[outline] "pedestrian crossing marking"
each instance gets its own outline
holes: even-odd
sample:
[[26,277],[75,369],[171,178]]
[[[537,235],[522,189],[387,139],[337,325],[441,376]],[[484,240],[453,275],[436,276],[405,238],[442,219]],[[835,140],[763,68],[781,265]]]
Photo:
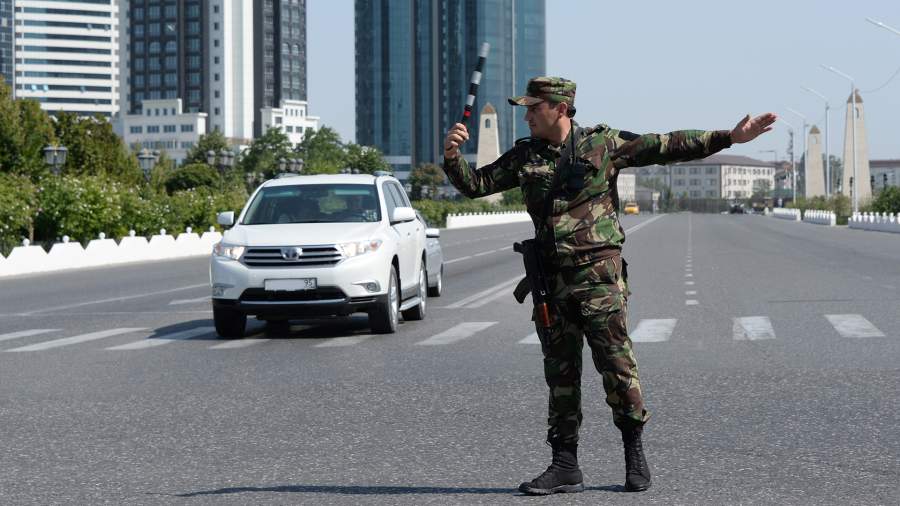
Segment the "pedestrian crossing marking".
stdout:
[[27,330],[14,332],[0,335],[0,342],[19,338],[26,337],[59,331],[61,329],[33,329]]
[[106,350],[113,350],[117,351],[124,350],[133,350],[151,348],[182,340],[186,340],[206,334],[210,334],[214,331],[214,327],[207,326],[180,331],[158,337],[149,337],[145,339],[121,345],[106,348]]
[[95,332],[49,341],[34,344],[11,349],[4,351],[11,352],[42,351],[48,349],[87,342],[123,334],[137,332],[147,330],[144,328],[117,328],[108,330]]
[[686,281],[684,285],[691,286],[695,285],[695,282],[693,281]]
[[375,336],[371,335],[358,335],[356,336],[349,336],[332,338],[322,343],[313,346],[319,348],[332,347],[342,347],[356,345],[368,340]]
[[245,338],[234,340],[211,346],[208,348],[217,350],[226,349],[234,349],[243,348],[267,342],[271,340],[267,338]]
[[520,344],[540,344],[540,341],[537,332],[534,332],[518,342]]
[[644,319],[639,322],[637,327],[630,333],[631,342],[663,342],[669,340],[677,322],[677,319]]
[[870,322],[862,316],[858,314],[837,314],[833,315],[824,315],[840,335],[846,338],[858,338],[885,337],[885,334],[882,332]]
[[733,319],[733,339],[737,341],[750,340],[758,340],[775,339],[776,336],[769,317],[757,316],[751,317],[742,317]]
[[202,297],[191,299],[184,299],[174,300],[169,303],[169,305],[177,305],[192,304],[196,304],[206,302],[210,300],[209,296]]
[[685,304],[690,306],[691,305],[699,305],[699,301],[694,299],[689,299],[685,301]]
[[445,331],[435,335],[425,340],[415,343],[418,345],[443,345],[453,343],[465,339],[498,323],[499,322],[464,322]]

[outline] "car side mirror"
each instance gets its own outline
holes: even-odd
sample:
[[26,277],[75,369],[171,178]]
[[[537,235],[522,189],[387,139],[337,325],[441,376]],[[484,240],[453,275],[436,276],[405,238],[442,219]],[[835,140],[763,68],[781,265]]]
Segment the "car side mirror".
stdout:
[[399,207],[395,208],[391,217],[391,225],[398,223],[404,222],[408,222],[416,219],[415,210],[410,207]]
[[226,212],[221,212],[217,214],[217,223],[222,226],[229,227],[233,226],[234,222],[234,211],[228,211]]
[[426,228],[426,238],[438,238],[440,237],[440,233],[439,229],[435,228]]

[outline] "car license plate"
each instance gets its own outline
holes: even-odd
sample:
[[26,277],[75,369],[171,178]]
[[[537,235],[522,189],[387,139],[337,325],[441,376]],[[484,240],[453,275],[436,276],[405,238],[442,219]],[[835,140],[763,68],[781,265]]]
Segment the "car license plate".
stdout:
[[264,286],[266,291],[294,291],[313,290],[317,288],[317,278],[300,278],[298,279],[288,279],[266,280]]

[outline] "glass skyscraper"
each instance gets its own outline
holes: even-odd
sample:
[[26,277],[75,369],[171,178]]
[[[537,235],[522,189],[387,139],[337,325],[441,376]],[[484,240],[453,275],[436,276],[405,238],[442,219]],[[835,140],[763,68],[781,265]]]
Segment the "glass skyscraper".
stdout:
[[0,0],[0,73],[6,85],[11,87],[13,86],[14,64],[14,35],[13,6],[14,0]]
[[[356,139],[358,143],[380,148],[402,178],[412,166],[441,160],[443,136],[447,128],[460,119],[468,90],[470,76],[475,67],[482,41],[492,45],[475,105],[476,114],[488,102],[498,111],[501,150],[509,148],[517,137],[527,135],[527,127],[519,123],[524,113],[507,104],[506,97],[522,93],[529,77],[545,74],[545,0],[387,0],[380,2],[357,0],[355,6],[356,58]],[[463,151],[473,163],[477,142],[477,116],[470,124],[471,136]]]
[[282,99],[307,101],[306,40],[306,0],[254,0],[254,75],[260,82],[255,83],[254,89],[255,135],[259,136],[262,132],[261,109],[267,107],[280,107]]

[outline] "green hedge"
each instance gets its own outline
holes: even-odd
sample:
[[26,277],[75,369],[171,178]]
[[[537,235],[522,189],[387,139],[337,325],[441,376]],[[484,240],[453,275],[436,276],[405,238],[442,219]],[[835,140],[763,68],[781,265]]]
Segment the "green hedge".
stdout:
[[454,214],[488,212],[521,211],[525,210],[525,205],[506,205],[494,204],[484,201],[471,200],[451,201],[420,200],[412,203],[414,208],[420,211],[431,227],[446,227],[446,218],[448,214]]

